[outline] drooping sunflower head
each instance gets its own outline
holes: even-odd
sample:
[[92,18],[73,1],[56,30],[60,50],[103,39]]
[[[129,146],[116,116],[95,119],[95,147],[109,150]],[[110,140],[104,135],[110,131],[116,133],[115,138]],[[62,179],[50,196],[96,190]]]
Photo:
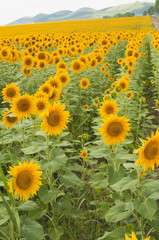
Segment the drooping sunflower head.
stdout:
[[7,172],[12,176],[12,178],[8,180],[9,189],[10,193],[14,191],[14,195],[19,197],[20,200],[25,200],[27,201],[32,194],[32,196],[36,195],[36,194],[39,189],[40,185],[42,185],[41,179],[42,171],[39,171],[40,165],[37,163],[33,163],[33,161],[28,162],[30,163],[26,162],[23,163],[19,162],[19,166],[16,166],[10,167],[10,171]]
[[7,85],[5,86],[7,87],[3,88],[2,93],[4,101],[12,102],[13,100],[17,98],[20,94],[20,88],[16,85],[13,83]]
[[29,118],[30,116],[30,114],[34,114],[35,110],[35,104],[33,100],[33,97],[31,96],[27,93],[25,93],[25,94],[17,98],[12,102],[12,106],[11,110],[14,115],[19,117],[20,119],[23,118]]
[[152,131],[151,138],[147,138],[147,142],[145,139],[143,146],[138,149],[137,148],[137,152],[139,152],[139,157],[137,161],[134,163],[138,163],[140,167],[143,167],[144,169],[144,171],[148,169],[150,169],[154,170],[155,166],[155,163],[158,167],[159,163],[159,133],[158,128],[155,135],[154,134]]
[[44,130],[44,133],[48,133],[48,135],[60,135],[67,126],[66,125],[68,124],[69,120],[68,121],[69,115],[69,111],[65,111],[65,104],[61,105],[60,102],[54,102],[53,106],[50,106],[47,112],[42,113],[41,117],[44,117],[44,119],[42,123],[41,124],[41,130]]
[[111,115],[109,114],[116,114],[118,110],[117,103],[113,100],[107,100],[103,102],[102,101],[102,106],[100,107],[99,111],[101,115],[101,117],[105,118],[107,117]]
[[104,143],[105,142],[109,145],[113,144],[114,146],[116,143],[119,144],[125,140],[125,136],[128,135],[127,131],[130,131],[129,122],[128,124],[129,119],[125,118],[125,116],[121,117],[119,117],[115,115],[112,114],[107,118],[104,119],[104,124],[101,124],[103,127],[99,129],[99,134],[104,136],[103,137],[102,139]]
[[8,109],[7,109],[5,114],[3,114],[3,119],[2,124],[6,126],[8,128],[12,128],[14,124],[18,123],[20,120],[18,116],[14,116],[12,112]]
[[88,78],[85,77],[81,79],[80,83],[80,87],[83,89],[87,89],[89,87],[90,83],[90,80],[89,82]]

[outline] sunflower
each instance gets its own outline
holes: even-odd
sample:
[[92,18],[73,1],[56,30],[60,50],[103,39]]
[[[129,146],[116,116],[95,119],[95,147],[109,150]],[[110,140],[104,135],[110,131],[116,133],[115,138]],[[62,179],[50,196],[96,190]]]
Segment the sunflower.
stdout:
[[47,93],[42,91],[37,91],[34,95],[35,98],[45,98],[47,101],[49,98],[49,97]]
[[7,172],[12,176],[12,178],[8,180],[9,190],[10,192],[14,192],[15,197],[17,194],[20,200],[25,200],[27,201],[29,199],[30,195],[35,196],[38,190],[39,190],[39,186],[42,185],[41,179],[42,171],[39,171],[40,165],[37,163],[33,163],[33,160],[28,163],[28,161],[23,163],[19,162],[18,161],[19,165],[17,166],[10,167],[10,171]]
[[85,111],[86,110],[90,109],[89,108],[89,107],[86,103],[84,106]]
[[33,100],[33,97],[31,96],[27,93],[24,94],[24,95],[17,98],[12,102],[12,106],[11,110],[14,115],[19,117],[20,118],[29,118],[31,113],[32,114],[33,114],[35,110],[35,104]]
[[129,86],[129,82],[123,77],[122,77],[118,80],[117,85],[121,87],[121,92],[127,91],[127,90]]
[[111,115],[109,114],[116,114],[118,110],[117,103],[113,100],[109,101],[111,100],[107,100],[107,101],[102,102],[102,106],[100,107],[99,111],[101,115],[101,117],[105,118],[109,116]]
[[110,95],[111,94],[111,90],[109,89],[108,88],[105,92],[106,96],[107,94]]
[[100,70],[102,71],[100,72],[105,72],[105,67],[103,66],[101,66]]
[[24,76],[30,77],[29,76],[31,75],[32,71],[32,69],[28,69],[25,67],[24,66],[21,70]]
[[3,120],[2,124],[5,125],[6,125],[7,128],[12,128],[14,124],[19,122],[20,118],[19,120],[19,117],[14,116],[12,112],[8,109],[7,109],[5,114],[3,114]]
[[37,68],[38,66],[39,70],[44,70],[45,69],[47,64],[45,60],[39,60],[37,63]]
[[8,60],[10,56],[10,51],[8,47],[3,47],[0,51],[0,57],[5,60]]
[[97,59],[96,58],[92,58],[90,62],[91,69],[92,68],[96,68],[97,64]]
[[50,77],[47,82],[53,87],[57,88],[59,91],[60,93],[61,91],[62,85],[61,80],[57,77]]
[[[137,240],[136,236],[134,232],[132,232],[132,238],[130,238],[126,235],[128,234],[125,234],[125,240]],[[147,238],[143,240],[150,240],[150,237]]]
[[53,92],[49,99],[50,100],[54,100],[55,101],[59,100],[60,94],[59,90],[57,88],[53,87]]
[[83,159],[87,158],[88,156],[88,155],[87,151],[83,151],[85,150],[81,151],[81,153],[80,154]]
[[71,64],[71,69],[73,73],[77,73],[81,71],[83,68],[83,62],[79,60],[76,59],[72,61]]
[[67,63],[64,62],[60,62],[56,64],[56,68],[57,70],[62,68],[63,69],[67,71],[68,68]]
[[49,104],[46,98],[39,97],[34,99],[36,109],[35,112],[39,115],[44,111],[42,110],[46,110],[46,112],[49,106]]
[[154,135],[153,131],[151,134],[151,138],[147,138],[147,142],[145,139],[144,144],[144,145],[138,149],[137,148],[137,152],[139,152],[139,156],[140,156],[136,162],[134,163],[139,163],[140,168],[141,167],[144,167],[144,171],[148,169],[149,168],[153,170],[154,170],[155,164],[158,166],[159,164],[159,133],[158,128],[155,135]]
[[9,84],[7,86],[7,83],[5,88],[3,88],[2,93],[4,101],[6,101],[10,102],[17,98],[20,94],[20,88],[16,85],[13,83]]
[[44,92],[50,97],[52,95],[53,89],[51,85],[52,84],[50,84],[47,82],[46,82],[40,86],[39,91],[43,91]]
[[47,56],[45,52],[38,52],[37,55],[37,59],[40,60],[46,60],[47,58]]
[[58,74],[58,77],[61,82],[62,86],[67,86],[65,85],[69,84],[70,80],[70,78],[67,72],[62,72],[64,73]]
[[26,55],[23,59],[22,64],[26,69],[33,68],[35,59],[34,58],[33,56],[29,55],[27,57]]
[[65,109],[65,104],[61,105],[60,102],[54,102],[53,106],[50,106],[47,112],[42,113],[41,116],[42,117],[44,117],[44,119],[42,123],[41,124],[41,130],[44,130],[44,133],[47,133],[48,131],[48,135],[59,135],[64,132],[62,131],[66,128],[67,128],[66,124],[70,121],[68,120],[69,116],[69,111],[64,111]]
[[89,87],[90,83],[88,79],[89,78],[85,78],[85,77],[81,79],[80,83],[80,87],[83,89],[87,89]]
[[128,135],[127,131],[130,131],[129,122],[128,124],[129,119],[125,118],[125,116],[121,117],[119,117],[113,114],[108,117],[109,118],[104,119],[104,123],[100,125],[104,126],[103,127],[99,129],[99,131],[100,135],[104,135],[102,139],[104,143],[105,142],[109,145],[113,144],[114,146],[116,142],[118,144],[119,144],[125,140],[125,136]]
[[126,93],[127,97],[130,97],[128,98],[132,99],[134,95],[132,91],[130,91]]

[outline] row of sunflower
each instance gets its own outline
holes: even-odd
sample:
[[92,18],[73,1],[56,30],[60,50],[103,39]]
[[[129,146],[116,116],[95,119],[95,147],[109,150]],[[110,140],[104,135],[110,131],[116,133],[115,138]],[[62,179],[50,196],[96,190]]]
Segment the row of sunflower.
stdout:
[[[1,39],[0,50],[2,76],[4,80],[1,84],[3,101],[1,105],[2,118],[1,125],[1,164],[0,171],[2,180],[1,201],[2,216],[0,224],[0,239],[52,239],[56,240],[77,239],[127,239],[135,240],[139,237],[146,240],[158,239],[158,188],[157,169],[159,162],[159,135],[152,106],[157,100],[156,88],[158,81],[154,67],[159,68],[154,61],[154,54],[158,54],[157,48],[158,33],[150,27],[151,23],[149,16],[141,18],[123,19],[117,23],[121,27],[116,29],[116,23],[109,19],[86,21],[89,26],[84,25],[84,21],[80,21],[81,31],[69,33],[53,33],[48,28],[41,32],[38,27],[36,34],[28,33],[17,36],[11,34]],[[103,27],[97,25],[101,22],[106,23],[111,22],[110,27],[114,26],[114,30],[103,32]],[[141,32],[136,26],[139,19],[140,24]],[[150,101],[149,93],[154,101]],[[83,26],[88,27],[82,32]],[[57,22],[55,30],[59,27]],[[102,117],[103,122],[99,128]]]

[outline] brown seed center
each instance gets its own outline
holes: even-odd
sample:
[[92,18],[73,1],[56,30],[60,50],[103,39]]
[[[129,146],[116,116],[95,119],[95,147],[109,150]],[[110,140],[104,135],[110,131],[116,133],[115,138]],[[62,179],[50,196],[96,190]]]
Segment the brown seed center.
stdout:
[[158,143],[151,141],[146,147],[144,151],[144,154],[146,158],[150,160],[154,158],[156,158],[154,157],[158,154],[159,150],[159,146]]
[[30,105],[29,101],[25,100],[27,99],[23,99],[19,101],[17,105],[18,110],[24,112],[29,110]]
[[27,171],[22,171],[24,172],[19,173],[17,177],[16,182],[17,186],[21,189],[24,190],[28,189],[31,185],[33,181],[33,177],[31,173]]
[[108,134],[114,137],[118,136],[122,133],[123,129],[123,127],[121,123],[117,122],[114,122],[110,123],[110,124],[107,129]]
[[11,98],[13,98],[16,94],[16,92],[14,88],[11,88],[7,89],[6,95]]
[[58,112],[54,111],[50,112],[48,118],[47,116],[47,120],[49,124],[49,125],[53,126],[57,126],[58,125],[60,121],[60,117]]

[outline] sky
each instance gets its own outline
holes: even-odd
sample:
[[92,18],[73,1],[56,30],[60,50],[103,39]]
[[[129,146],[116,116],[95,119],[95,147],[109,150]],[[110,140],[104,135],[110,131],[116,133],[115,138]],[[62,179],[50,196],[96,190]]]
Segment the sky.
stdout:
[[[83,0],[0,0],[0,26],[2,26],[9,23],[14,21],[22,17],[26,17],[27,16],[32,17],[40,13],[50,14],[61,10],[68,10],[75,11],[83,7],[88,7],[93,8],[97,10],[105,8],[122,4],[126,4],[135,2],[137,0]],[[141,2],[155,2],[155,0],[138,0]]]

